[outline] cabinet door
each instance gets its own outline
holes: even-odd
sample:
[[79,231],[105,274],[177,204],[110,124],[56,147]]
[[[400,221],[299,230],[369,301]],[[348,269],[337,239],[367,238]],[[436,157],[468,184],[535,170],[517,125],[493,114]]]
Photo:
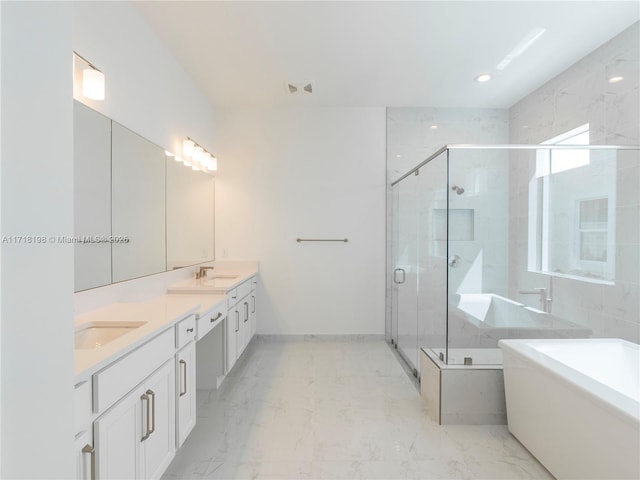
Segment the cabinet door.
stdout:
[[227,363],[226,372],[229,373],[234,365],[237,358],[238,349],[237,348],[237,337],[240,326],[240,313],[237,305],[228,312],[226,328]]
[[149,423],[143,422],[147,427],[148,438],[141,442],[141,454],[143,479],[159,479],[175,455],[175,381],[173,359],[166,363],[144,382],[145,394],[149,397],[150,419]]
[[252,339],[256,332],[257,328],[257,314],[256,309],[257,305],[256,300],[256,290],[251,291],[250,300],[250,339]]
[[191,342],[176,355],[176,400],[177,404],[176,415],[176,448],[180,447],[196,424],[196,349],[195,342]]
[[251,338],[250,311],[250,296],[246,296],[241,303],[241,318],[242,322],[241,333],[241,346],[238,357],[244,351],[249,342]]
[[139,467],[140,448],[143,426],[143,419],[141,413],[144,409],[143,404],[147,402],[144,396],[144,388],[140,386],[134,390],[94,422],[96,461],[96,473],[99,480],[115,479],[120,480],[141,478]]
[[95,453],[93,447],[92,429],[84,431],[81,435],[77,437],[74,443],[74,449],[76,456],[76,480],[94,480],[96,474],[92,473],[95,463]]

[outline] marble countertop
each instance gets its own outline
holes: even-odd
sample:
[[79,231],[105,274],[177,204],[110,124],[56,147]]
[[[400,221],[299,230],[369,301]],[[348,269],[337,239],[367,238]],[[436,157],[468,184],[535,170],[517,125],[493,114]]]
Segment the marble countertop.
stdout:
[[217,267],[214,271],[215,277],[196,280],[192,278],[169,286],[168,291],[171,294],[222,294],[227,293],[258,273],[258,267],[246,266],[241,268],[228,269],[224,267]]
[[201,305],[194,301],[188,304],[183,302],[175,303],[156,299],[149,302],[133,303],[116,303],[76,317],[75,322],[75,332],[81,330],[99,322],[110,322],[116,327],[118,323],[125,324],[131,322],[146,322],[142,325],[98,348],[74,350],[75,360],[74,374],[77,382],[87,379],[92,374],[133,350],[158,334],[170,328],[184,318],[196,312]]
[[[193,314],[200,315],[212,309],[227,299],[226,292],[257,274],[257,268],[246,267],[232,270],[220,269],[219,274],[235,278],[219,278],[228,282],[224,287],[214,285],[212,289],[208,287],[191,292],[187,289],[174,291],[170,288],[169,293],[143,302],[124,302],[112,304],[77,316],[74,322],[76,332],[97,323],[109,322],[110,326],[124,325],[135,322],[144,322],[144,324],[105,344],[99,348],[85,349],[75,349],[75,366],[74,371],[76,383],[87,379],[94,373],[120,358],[159,334],[172,327],[181,320]],[[192,279],[182,283],[194,285],[196,280]]]
[[226,305],[227,295],[221,294],[181,294],[168,294],[152,301],[155,302],[166,302],[171,304],[177,308],[181,305],[187,306],[197,302],[198,306],[194,313],[198,316],[200,316],[218,306],[219,304],[224,303],[224,307],[226,310]]

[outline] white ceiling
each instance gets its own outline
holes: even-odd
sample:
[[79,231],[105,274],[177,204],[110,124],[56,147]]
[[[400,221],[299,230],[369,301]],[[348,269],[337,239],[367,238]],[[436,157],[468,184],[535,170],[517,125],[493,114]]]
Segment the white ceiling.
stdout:
[[[328,106],[407,106],[507,108],[636,21],[640,18],[640,1],[511,1],[369,2],[312,1],[286,2],[151,1],[134,3],[143,16],[214,106],[268,106],[291,105]],[[536,26],[547,30],[528,50],[500,73],[495,66]],[[285,80],[314,82],[314,94],[289,96],[284,87]],[[493,80],[485,84],[475,83],[473,78],[482,71],[494,74]]]

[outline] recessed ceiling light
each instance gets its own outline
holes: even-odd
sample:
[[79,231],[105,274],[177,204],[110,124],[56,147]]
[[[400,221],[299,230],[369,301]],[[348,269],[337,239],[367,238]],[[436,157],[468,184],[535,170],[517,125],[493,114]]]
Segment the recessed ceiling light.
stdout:
[[438,125],[431,125],[430,128],[433,129],[438,129]]
[[609,84],[610,83],[617,83],[623,80],[625,78],[622,76],[613,76],[608,79]]
[[479,83],[483,83],[488,82],[492,78],[490,74],[484,73],[475,77],[474,80]]

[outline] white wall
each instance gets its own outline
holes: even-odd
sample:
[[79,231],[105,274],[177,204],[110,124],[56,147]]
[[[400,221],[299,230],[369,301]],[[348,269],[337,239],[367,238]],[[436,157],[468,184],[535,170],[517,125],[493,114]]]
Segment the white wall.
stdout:
[[[636,23],[597,49],[510,108],[510,139],[512,143],[539,143],[586,123],[590,124],[590,144],[640,145],[640,23]],[[616,164],[616,234],[615,263],[615,285],[602,285],[566,278],[554,278],[553,313],[591,329],[594,336],[617,337],[640,343],[640,157],[637,151],[618,154]],[[549,276],[527,272],[527,258],[528,184],[535,167],[533,161],[529,167],[513,161],[511,173],[510,283],[515,297],[515,290],[548,286]],[[623,75],[624,81],[612,84],[607,81],[612,75]],[[520,300],[536,305],[535,298],[522,297]],[[574,174],[573,182],[579,185],[580,179]]]
[[[101,102],[86,99],[75,92],[77,99],[162,147],[175,153],[181,150],[182,141],[189,135],[211,152],[219,153],[214,142],[213,110],[204,96],[142,18],[135,6],[128,2],[73,2],[73,49],[104,72],[106,79],[106,99]],[[117,301],[135,301],[166,293],[166,286],[191,276],[194,268],[188,268],[82,292],[75,294],[75,310],[77,314]]]
[[[271,109],[230,109],[217,111],[215,126],[221,160],[216,185],[216,258],[255,259],[260,262],[261,288],[259,295],[260,314],[258,332],[262,334],[384,334],[385,208],[385,110],[381,108],[275,108]],[[296,243],[296,237],[317,238],[349,238],[349,243]]]
[[[10,243],[2,242],[0,248],[2,258],[0,319],[1,323],[1,433],[0,478],[72,478],[74,473],[73,438],[73,253],[71,245]],[[70,77],[72,66],[72,12],[70,3],[1,2],[2,123],[1,136],[1,234],[3,238],[15,235],[57,236],[73,234],[73,197],[72,91]]]

